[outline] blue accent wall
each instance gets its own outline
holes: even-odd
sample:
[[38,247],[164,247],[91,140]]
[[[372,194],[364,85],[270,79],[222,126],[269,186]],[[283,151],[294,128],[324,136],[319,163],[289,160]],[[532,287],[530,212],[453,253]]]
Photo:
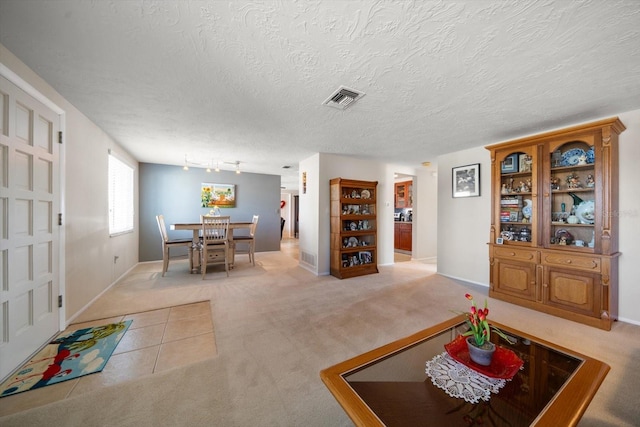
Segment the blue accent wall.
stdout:
[[[250,222],[254,214],[260,215],[256,236],[256,252],[280,250],[280,176],[274,175],[244,173],[238,174],[232,171],[208,172],[204,169],[194,167],[185,172],[182,167],[147,163],[139,163],[139,261],[162,260],[161,239],[155,217],[158,213],[164,215],[170,238],[191,238],[191,231],[170,231],[170,224],[177,223],[199,222],[200,215],[209,213],[210,208],[200,208],[200,192],[202,183],[234,184],[236,193],[236,207],[221,209],[222,215],[231,215],[231,222]],[[172,255],[180,255],[182,250],[186,255],[186,248],[172,249]],[[243,230],[237,230],[242,235]]]

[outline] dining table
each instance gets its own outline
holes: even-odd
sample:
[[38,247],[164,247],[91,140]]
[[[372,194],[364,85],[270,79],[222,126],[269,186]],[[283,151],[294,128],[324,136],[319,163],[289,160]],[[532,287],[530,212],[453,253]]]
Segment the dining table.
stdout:
[[[233,236],[234,230],[241,229],[251,229],[252,225],[251,221],[246,222],[230,222],[228,231],[229,249],[229,256],[230,260],[229,265],[230,270],[234,267],[235,249],[235,245],[233,241]],[[176,223],[170,225],[170,229],[179,231],[182,230],[191,230],[193,234],[193,243],[196,248],[200,243],[200,233],[202,229],[202,225],[199,221],[194,223]],[[198,254],[200,252],[193,250],[193,268],[191,273],[197,273],[200,269],[200,258]]]

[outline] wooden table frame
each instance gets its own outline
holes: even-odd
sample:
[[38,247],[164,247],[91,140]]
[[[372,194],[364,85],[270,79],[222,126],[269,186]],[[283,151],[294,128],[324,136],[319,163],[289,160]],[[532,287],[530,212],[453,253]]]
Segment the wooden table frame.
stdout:
[[[233,231],[236,229],[251,229],[253,222],[231,222],[229,225],[229,238],[230,246],[229,244],[230,259],[229,268],[233,268],[235,257],[235,245],[233,242]],[[193,233],[193,244],[199,244],[200,238],[200,232],[202,229],[202,223],[177,223],[169,225],[171,230],[191,230]],[[199,256],[196,255],[196,251],[194,251],[193,269],[192,273],[199,271],[200,265],[200,261]]]
[[[548,427],[563,426],[576,426],[610,369],[608,365],[600,361],[556,345],[501,324],[493,322],[491,323],[502,330],[530,340],[583,361],[580,365],[545,408],[541,412],[531,425]],[[453,327],[464,321],[464,314],[373,350],[320,371],[321,379],[354,423],[358,426],[385,426],[382,422],[353,389],[344,377],[364,366],[388,357],[417,343]]]

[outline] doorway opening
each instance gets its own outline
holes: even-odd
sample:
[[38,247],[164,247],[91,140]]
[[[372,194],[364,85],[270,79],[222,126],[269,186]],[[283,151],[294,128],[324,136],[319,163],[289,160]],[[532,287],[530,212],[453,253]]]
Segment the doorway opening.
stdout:
[[415,226],[413,213],[414,205],[414,176],[395,172],[394,177],[394,262],[399,262],[410,261],[412,258],[413,238],[414,226]]

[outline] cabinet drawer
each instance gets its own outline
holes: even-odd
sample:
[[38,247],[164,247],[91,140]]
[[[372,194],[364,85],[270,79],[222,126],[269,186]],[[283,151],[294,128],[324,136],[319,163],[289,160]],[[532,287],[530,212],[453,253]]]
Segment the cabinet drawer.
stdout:
[[508,247],[498,246],[494,246],[494,256],[499,258],[515,260],[527,262],[538,262],[538,252],[534,250],[524,249],[519,249]]
[[601,258],[597,257],[576,255],[572,254],[552,253],[543,252],[542,255],[542,263],[543,265],[578,269],[597,273],[601,272]]

